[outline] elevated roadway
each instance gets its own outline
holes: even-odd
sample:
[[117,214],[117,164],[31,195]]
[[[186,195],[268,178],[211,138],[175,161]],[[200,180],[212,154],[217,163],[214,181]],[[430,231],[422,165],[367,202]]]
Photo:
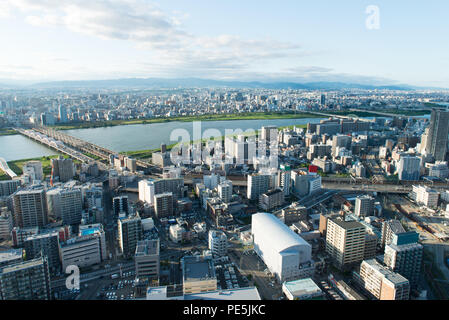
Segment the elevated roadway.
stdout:
[[0,169],[1,169],[8,175],[12,178],[16,177],[18,175],[15,172],[10,169],[5,159],[0,157]]

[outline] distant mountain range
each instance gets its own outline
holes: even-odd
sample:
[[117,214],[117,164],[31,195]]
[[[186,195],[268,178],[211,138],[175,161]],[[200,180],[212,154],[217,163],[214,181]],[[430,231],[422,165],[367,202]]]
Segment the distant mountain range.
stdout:
[[153,89],[176,88],[210,87],[247,88],[286,89],[330,90],[345,89],[361,89],[372,90],[376,89],[399,90],[432,89],[440,89],[438,88],[425,88],[406,85],[387,85],[379,86],[353,83],[331,82],[310,82],[306,83],[286,82],[281,81],[277,82],[243,81],[231,81],[191,78],[170,79],[158,78],[126,78],[122,79],[100,80],[62,81],[42,82],[31,84],[18,85],[17,83],[8,83],[0,84],[0,88],[10,89],[11,88],[34,89],[48,89],[69,88],[73,89],[80,88],[90,89],[111,88],[119,89],[126,88],[144,88]]

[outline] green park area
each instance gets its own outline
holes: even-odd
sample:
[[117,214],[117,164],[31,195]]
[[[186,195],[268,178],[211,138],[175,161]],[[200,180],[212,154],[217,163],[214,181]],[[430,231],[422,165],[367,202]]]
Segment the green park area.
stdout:
[[[13,171],[18,175],[24,174],[23,173],[23,169],[22,171],[23,166],[26,162],[36,160],[41,162],[44,175],[45,176],[47,176],[51,174],[51,159],[56,158],[60,155],[53,155],[51,156],[47,156],[35,158],[17,160],[13,161],[9,161],[7,162],[10,169]],[[10,179],[8,175],[2,170],[0,168],[0,180],[8,180]],[[78,163],[80,161],[74,160],[74,163]],[[66,158],[68,158],[68,156],[66,155],[62,155]]]

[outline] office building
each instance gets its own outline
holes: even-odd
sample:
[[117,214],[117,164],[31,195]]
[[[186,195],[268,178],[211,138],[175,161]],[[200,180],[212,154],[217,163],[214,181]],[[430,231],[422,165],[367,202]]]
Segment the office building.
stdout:
[[411,288],[417,288],[422,268],[423,246],[418,243],[419,235],[417,232],[404,232],[406,233],[395,234],[390,244],[385,246],[384,261],[385,265],[395,272],[403,276],[409,280]]
[[45,257],[39,258],[10,265],[0,268],[0,300],[50,300],[51,298],[50,280],[48,264]]
[[312,276],[314,271],[309,266],[311,259],[311,245],[284,224],[275,216],[269,213],[258,213],[252,215],[251,231],[253,235],[254,246],[254,250],[264,262],[273,275],[281,282],[295,280]]
[[366,233],[365,228],[361,223],[354,221],[345,221],[339,217],[327,220],[326,237],[326,252],[331,256],[332,260],[336,267],[342,270],[345,270],[362,261],[365,253],[365,239]]
[[159,274],[160,252],[159,239],[155,240],[142,240],[137,243],[136,250],[134,258],[135,262],[136,278],[140,280],[159,280]]
[[119,246],[122,253],[125,258],[128,258],[134,256],[136,248],[138,241],[142,240],[143,230],[142,231],[141,219],[139,215],[132,216],[124,217],[118,219],[118,230]]
[[410,284],[408,280],[399,274],[396,273],[383,266],[374,259],[364,260],[361,264],[359,274],[355,272],[353,273],[355,282],[375,299],[382,300],[408,300],[410,292]]
[[184,256],[181,260],[182,275],[183,283],[183,293],[186,294],[199,293],[213,291],[217,290],[217,277],[216,277],[214,264],[211,256]]
[[446,157],[448,140],[449,120],[449,111],[445,111],[437,109],[432,109],[429,129],[427,137],[426,146],[426,151],[434,157],[436,161],[444,161]]
[[368,195],[364,195],[362,196],[358,196],[355,201],[355,208],[354,212],[356,216],[361,217],[363,217],[372,216],[374,212],[374,198]]
[[44,189],[28,189],[26,190],[20,190],[13,194],[13,199],[14,215],[15,225],[22,228],[37,227],[43,227],[47,224],[47,220],[48,216],[47,207],[46,194]]
[[413,156],[401,156],[397,167],[398,175],[399,180],[414,181],[415,181],[419,180],[420,174],[420,165],[421,161],[420,158]]
[[64,242],[61,242],[60,247],[60,256],[63,270],[66,270],[67,266],[72,265],[76,265],[80,268],[88,267],[93,265],[98,264],[107,259],[105,236],[103,228],[101,224],[95,224],[93,225],[86,225],[80,226],[79,235]]
[[210,230],[208,236],[208,247],[214,257],[221,257],[226,255],[227,253],[227,238],[225,233],[221,231],[215,230]]

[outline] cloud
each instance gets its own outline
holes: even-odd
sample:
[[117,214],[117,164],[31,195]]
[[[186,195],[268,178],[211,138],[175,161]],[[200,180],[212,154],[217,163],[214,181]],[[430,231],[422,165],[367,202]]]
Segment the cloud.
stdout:
[[[108,40],[127,41],[134,43],[136,48],[148,52],[148,56],[134,64],[134,70],[128,65],[107,65],[107,71],[102,61],[89,68],[78,68],[65,60],[49,68],[49,62],[36,67],[36,72],[47,72],[51,76],[65,71],[65,77],[82,77],[90,72],[99,76],[116,75],[149,77],[153,76],[196,77],[227,79],[253,78],[258,80],[279,78],[289,80],[297,79],[328,78],[338,76],[332,69],[318,66],[306,66],[304,58],[318,53],[304,49],[301,44],[269,38],[246,39],[236,35],[222,34],[215,37],[208,37],[192,34],[183,29],[183,21],[189,18],[188,13],[175,11],[170,15],[165,13],[154,3],[144,0],[0,0],[0,8],[5,7],[4,12],[22,14],[26,22],[37,27],[53,27],[64,28],[72,32]],[[65,63],[62,72],[60,64]],[[295,65],[296,67],[284,67],[288,65]]]

